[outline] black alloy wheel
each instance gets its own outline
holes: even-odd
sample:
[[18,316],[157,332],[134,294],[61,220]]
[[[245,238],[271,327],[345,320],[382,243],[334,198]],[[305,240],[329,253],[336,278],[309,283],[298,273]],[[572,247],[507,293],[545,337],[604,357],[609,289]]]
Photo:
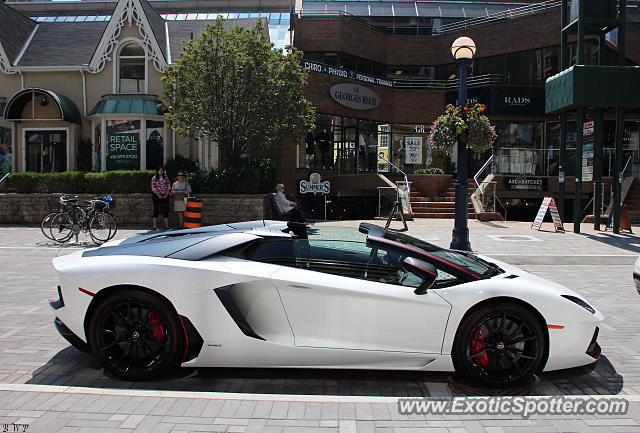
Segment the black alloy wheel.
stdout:
[[95,310],[89,326],[89,343],[93,353],[106,370],[118,377],[129,380],[147,380],[170,371],[179,365],[184,355],[186,342],[185,331],[179,317],[171,307],[159,299],[145,292],[133,290],[127,290],[107,296]]
[[462,323],[454,340],[453,359],[456,372],[489,387],[510,387],[525,382],[541,368],[546,355],[546,346],[544,330],[539,321],[528,309],[516,304],[500,304],[496,303],[478,309],[470,314]]

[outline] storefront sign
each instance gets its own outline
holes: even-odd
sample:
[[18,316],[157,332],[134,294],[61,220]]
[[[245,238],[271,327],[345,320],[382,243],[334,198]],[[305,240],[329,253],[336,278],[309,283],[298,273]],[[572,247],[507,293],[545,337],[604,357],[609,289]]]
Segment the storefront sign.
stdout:
[[107,170],[140,170],[140,145],[138,133],[112,133],[107,135],[107,143],[106,166]]
[[[473,105],[477,103],[486,105],[487,109],[486,113],[493,115],[545,115],[545,99],[544,88],[530,87],[518,87],[492,86],[483,88],[472,88],[468,89],[467,105]],[[457,91],[447,92],[446,99],[446,103],[457,104]]]
[[303,68],[312,72],[325,74],[361,82],[387,87],[393,87],[393,81],[384,78],[358,73],[357,72],[339,68],[321,63],[313,62],[304,59],[299,61]]
[[422,137],[414,137],[406,136],[405,139],[405,164],[422,164]]
[[326,180],[322,181],[319,173],[311,173],[308,180],[300,180],[298,189],[300,194],[324,194],[326,195],[330,193],[330,182]]
[[504,177],[504,185],[505,189],[512,190],[522,190],[529,191],[534,190],[539,191],[537,190],[543,191],[547,190],[548,183],[548,179],[543,177],[538,178],[530,177],[517,177]]
[[368,110],[376,108],[380,103],[378,95],[368,88],[355,84],[340,83],[335,85],[330,88],[331,97],[338,103],[346,107],[358,110]]

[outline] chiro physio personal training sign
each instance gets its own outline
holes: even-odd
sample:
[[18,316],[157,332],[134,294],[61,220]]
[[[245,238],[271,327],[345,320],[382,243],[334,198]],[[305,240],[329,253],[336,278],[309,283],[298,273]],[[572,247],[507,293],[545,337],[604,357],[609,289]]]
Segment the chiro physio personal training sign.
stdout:
[[376,108],[379,104],[380,101],[378,95],[370,89],[356,84],[341,83],[335,85],[330,88],[331,97],[338,103],[349,108],[359,110],[368,110]]

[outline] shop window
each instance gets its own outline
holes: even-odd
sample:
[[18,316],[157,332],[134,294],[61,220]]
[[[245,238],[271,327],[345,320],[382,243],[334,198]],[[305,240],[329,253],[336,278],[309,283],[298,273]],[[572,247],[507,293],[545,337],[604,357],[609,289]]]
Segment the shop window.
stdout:
[[163,165],[164,161],[164,148],[165,144],[164,135],[164,121],[148,120],[146,122],[146,165],[147,169],[154,170]]
[[12,153],[13,149],[12,144],[12,132],[10,128],[2,127],[0,125],[0,177],[12,172]]
[[118,59],[118,93],[145,93],[146,57],[144,49],[136,43],[127,43],[120,48]]

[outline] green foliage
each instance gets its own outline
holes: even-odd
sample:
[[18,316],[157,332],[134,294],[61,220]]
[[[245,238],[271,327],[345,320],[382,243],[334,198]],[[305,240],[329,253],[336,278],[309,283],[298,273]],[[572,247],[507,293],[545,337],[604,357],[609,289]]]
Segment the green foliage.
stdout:
[[[78,194],[85,193],[106,194],[149,193],[151,177],[156,174],[154,170],[140,171],[128,171],[124,170],[95,173],[75,172],[45,173],[21,172],[10,175],[7,182],[9,190],[21,193],[55,193]],[[241,159],[233,165],[219,170],[213,169],[191,171],[187,168],[179,168],[191,173],[189,180],[194,193],[205,194],[252,194],[272,192],[278,181],[277,169],[272,160],[268,159]],[[193,162],[189,163],[184,158],[185,167],[193,167]]]
[[462,135],[466,136],[466,145],[470,149],[477,155],[482,154],[491,147],[496,137],[495,128],[491,126],[489,120],[483,113],[487,107],[481,104],[476,104],[471,107],[459,107],[449,104],[445,109],[445,113],[436,119],[432,126],[429,140],[433,148],[449,154],[458,141],[458,137]]
[[239,194],[262,193],[272,192],[279,179],[278,178],[277,169],[270,159],[257,159],[251,160],[243,159],[230,166],[219,170],[213,169],[198,172],[192,175],[189,180],[194,193],[207,194],[215,193],[224,194]]
[[176,158],[168,160],[164,167],[166,172],[170,179],[175,179],[178,171],[182,171],[186,173],[195,173],[200,170],[198,162],[182,156],[178,154],[174,157]]
[[167,112],[165,116],[173,130],[185,136],[208,139],[218,143],[221,166],[228,167],[238,164],[243,157],[270,152],[279,147],[282,140],[288,137],[301,137],[311,129],[314,116],[314,109],[304,96],[303,91],[307,82],[307,72],[300,67],[301,52],[291,47],[287,47],[287,56],[274,49],[263,26],[260,21],[254,29],[248,30],[237,26],[227,29],[230,25],[220,17],[215,24],[210,24],[197,40],[186,43],[180,57],[175,63],[164,70],[162,80],[165,92],[163,105]]
[[415,170],[415,174],[443,174],[444,172],[441,168],[433,167],[429,168],[424,168]]
[[154,171],[114,171],[99,173],[90,173],[69,171],[56,173],[44,173],[22,172],[12,174],[8,179],[8,188],[19,193],[65,193],[69,194],[92,193],[134,193],[150,191],[150,179]]

